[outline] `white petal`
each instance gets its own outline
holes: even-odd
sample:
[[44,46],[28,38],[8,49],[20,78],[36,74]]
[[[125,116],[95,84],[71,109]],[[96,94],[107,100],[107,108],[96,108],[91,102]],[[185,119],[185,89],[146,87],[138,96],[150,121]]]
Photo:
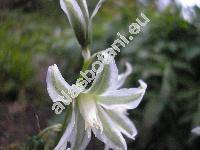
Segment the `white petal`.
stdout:
[[74,107],[73,109],[73,113],[72,118],[67,127],[64,134],[63,135],[61,139],[55,149],[56,150],[65,150],[67,147],[67,142],[70,142],[71,145],[70,150],[85,150],[91,138],[91,134],[88,134],[85,130],[84,120],[80,114],[80,113],[77,107]]
[[[60,101],[66,102],[68,104],[70,103],[72,99],[71,100],[70,95],[68,93],[68,92],[70,89],[70,85],[65,81],[60,72],[57,66],[55,65],[53,65],[48,68],[46,81],[47,83],[47,90],[53,102]],[[70,96],[68,97],[67,97],[68,95]]]
[[102,130],[102,125],[99,119],[98,114],[97,108],[96,106],[95,97],[91,95],[82,93],[83,94],[80,94],[77,100],[78,100],[79,109],[81,114],[83,117],[85,121],[85,127],[88,131],[88,129],[91,130],[91,128],[96,128]]
[[127,150],[127,147],[126,142],[122,135],[118,129],[118,127],[112,120],[108,115],[103,109],[104,108],[98,107],[99,112],[99,116],[101,121],[103,125],[103,130],[102,134],[100,131],[95,131],[96,133],[96,137],[103,142],[104,142],[105,146],[105,148],[111,148],[116,150],[120,149],[121,150]]
[[[75,16],[82,21],[80,22],[84,22],[83,17],[83,15],[81,9],[76,0],[60,0],[60,4],[62,9],[65,13],[69,19],[70,24],[72,25],[73,23],[72,21],[73,19],[71,15],[71,13],[68,7],[72,7],[72,9],[73,9],[78,13],[74,14],[78,16]],[[71,6],[68,6],[69,5]]]
[[107,110],[108,115],[109,115],[118,127],[119,127],[120,131],[128,137],[132,139],[135,139],[136,134],[137,136],[137,131],[135,126],[131,121],[123,112],[115,110]]
[[84,120],[79,111],[77,107],[76,120],[76,124],[75,124],[73,133],[70,137],[71,143],[71,150],[85,150],[90,141],[91,137],[91,130],[87,132],[86,133],[85,127]]
[[114,109],[122,107],[123,108],[128,109],[132,109],[136,108],[139,104],[143,97],[147,86],[144,82],[140,80],[140,87],[138,88],[122,89],[113,91],[109,91],[109,92],[103,95],[98,97],[98,102],[104,107],[108,109]]
[[117,84],[118,76],[118,71],[115,61],[113,60],[115,59],[111,60],[109,64],[104,64],[103,70],[102,71],[97,73],[96,76],[95,80],[94,80],[92,85],[90,89],[87,92],[95,94],[101,94],[109,90],[111,90],[115,88]]
[[121,87],[124,83],[126,79],[132,72],[132,67],[130,63],[128,62],[126,62],[125,66],[126,64],[126,71],[118,76],[118,82],[116,88],[117,89]]
[[70,136],[72,133],[75,126],[75,111],[73,108],[71,118],[66,128],[64,133],[56,147],[55,146],[54,150],[62,150],[66,149],[67,145],[67,141],[70,141]]
[[197,135],[200,135],[200,126],[196,126],[198,127],[193,128],[191,132]]

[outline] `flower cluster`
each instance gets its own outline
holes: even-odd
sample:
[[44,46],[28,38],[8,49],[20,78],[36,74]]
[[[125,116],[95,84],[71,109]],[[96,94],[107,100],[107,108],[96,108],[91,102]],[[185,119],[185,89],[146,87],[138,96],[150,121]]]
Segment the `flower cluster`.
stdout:
[[[103,142],[104,142],[107,148],[119,149],[126,150],[127,146],[125,141],[122,135],[122,133],[128,137],[134,139],[137,133],[137,131],[134,125],[127,116],[127,110],[136,108],[139,104],[145,92],[147,85],[143,81],[139,80],[140,86],[137,88],[130,88],[128,89],[124,88],[120,89],[123,84],[128,76],[131,72],[130,64],[127,64],[127,69],[125,73],[119,74],[114,59],[108,64],[104,64],[103,70],[97,73],[97,75],[93,83],[90,88],[86,90],[79,94],[77,98],[72,100],[68,107],[71,107],[72,111],[70,116],[70,120],[63,135],[55,149],[58,150],[64,150],[67,146],[67,142],[70,142],[72,150],[84,150],[89,142],[91,137],[91,132],[93,132],[96,137]],[[47,82],[48,90],[50,96],[54,101],[53,97],[59,97],[62,93],[59,91],[66,91],[70,86],[63,78],[58,70],[57,66],[54,65],[49,67],[47,78]]]

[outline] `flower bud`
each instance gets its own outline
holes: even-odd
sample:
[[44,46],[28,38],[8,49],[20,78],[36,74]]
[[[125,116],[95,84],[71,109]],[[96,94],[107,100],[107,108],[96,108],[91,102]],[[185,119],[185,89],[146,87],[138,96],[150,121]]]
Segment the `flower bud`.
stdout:
[[88,25],[89,16],[86,1],[84,0],[60,0],[60,4],[62,9],[65,13],[67,16],[72,27],[73,28],[77,39],[82,48],[84,49],[88,46],[89,42]]

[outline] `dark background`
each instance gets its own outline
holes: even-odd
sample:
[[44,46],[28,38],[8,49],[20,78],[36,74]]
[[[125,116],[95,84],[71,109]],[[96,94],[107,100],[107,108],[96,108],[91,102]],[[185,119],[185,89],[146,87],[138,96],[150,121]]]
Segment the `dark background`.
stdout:
[[[129,87],[138,86],[137,80],[142,79],[147,82],[148,88],[143,100],[137,109],[129,111],[130,117],[134,122],[138,130],[138,134],[135,141],[127,140],[129,150],[197,150],[200,146],[199,137],[191,133],[192,129],[200,124],[200,27],[200,11],[198,7],[188,8],[182,6],[177,1],[131,0],[107,0],[105,4],[94,19],[92,52],[110,47],[110,46],[117,37],[116,32],[124,34],[128,33],[128,26],[139,16],[141,12],[145,13],[151,21],[143,30],[127,47],[122,49],[121,53],[117,57],[117,64],[122,72],[124,69],[124,62],[129,60],[133,67],[134,72],[128,79],[125,86]],[[47,93],[45,79],[48,66],[56,63],[67,81],[72,84],[78,75],[82,64],[80,49],[66,17],[60,8],[59,1],[51,0],[0,0],[0,150],[13,150],[24,149],[25,145],[38,134],[40,128],[43,129],[49,125],[62,121],[62,116],[55,115],[51,109],[52,103]],[[93,138],[87,149],[102,149],[103,144]],[[94,5],[96,1],[88,1],[90,9]],[[55,139],[47,137],[46,141],[50,143]],[[45,149],[50,149],[48,144]]]

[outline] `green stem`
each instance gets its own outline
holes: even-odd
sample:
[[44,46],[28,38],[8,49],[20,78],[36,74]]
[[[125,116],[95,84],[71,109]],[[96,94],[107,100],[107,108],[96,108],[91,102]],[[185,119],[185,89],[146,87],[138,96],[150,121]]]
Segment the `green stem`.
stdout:
[[91,58],[91,54],[89,48],[86,48],[82,50],[82,55],[84,59],[84,61],[86,61],[90,59]]
[[[93,59],[93,58],[90,53],[90,50],[88,49],[86,49],[82,51],[82,53],[84,60],[83,65],[81,71],[83,72],[88,69]],[[79,79],[81,76],[82,75],[79,75]]]

